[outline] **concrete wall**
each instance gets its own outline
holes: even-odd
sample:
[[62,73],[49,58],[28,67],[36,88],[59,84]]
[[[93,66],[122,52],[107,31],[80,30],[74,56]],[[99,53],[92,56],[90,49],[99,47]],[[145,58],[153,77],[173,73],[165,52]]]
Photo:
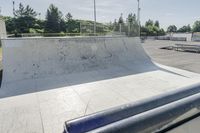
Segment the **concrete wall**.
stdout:
[[191,39],[190,35],[182,34],[177,34],[170,36],[171,35],[161,36],[150,36],[145,39],[154,40],[164,40],[179,41],[191,41]]
[[200,40],[200,33],[198,31],[197,33],[193,33],[192,37],[192,41],[199,42]]
[[78,73],[98,70],[99,69],[106,69],[115,66],[123,66],[132,69],[136,69],[137,71],[141,69],[148,68],[148,66],[154,66],[150,59],[146,54],[143,49],[140,43],[140,38],[112,37],[86,37],[82,38],[78,38],[32,38],[10,39],[6,39],[2,40],[3,46],[3,82],[10,82],[19,80],[30,79],[34,79],[65,74]]
[[5,20],[4,22],[3,18],[0,17],[0,38],[6,38],[7,36],[6,31]]
[[191,41],[192,37],[192,34],[190,33],[175,33],[171,36],[177,38],[186,38],[187,41]]
[[187,41],[187,38],[185,37],[170,37],[170,40],[173,41]]
[[[153,38],[159,40],[164,40],[179,41],[191,41],[192,35],[191,33],[175,33],[171,34],[167,34],[166,36],[156,36],[151,38]],[[148,38],[149,40],[149,37]]]

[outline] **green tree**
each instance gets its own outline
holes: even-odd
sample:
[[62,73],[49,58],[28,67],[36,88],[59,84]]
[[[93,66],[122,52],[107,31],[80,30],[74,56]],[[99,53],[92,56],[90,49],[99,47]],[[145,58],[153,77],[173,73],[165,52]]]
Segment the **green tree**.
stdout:
[[163,28],[161,28],[160,30],[159,28],[158,35],[161,36],[162,36],[166,34]]
[[80,23],[82,23],[78,21],[73,19],[73,15],[72,17],[71,13],[67,13],[65,17],[66,21],[66,26],[68,34],[69,33],[79,33],[80,31]]
[[115,19],[113,24],[114,30],[115,31],[119,31],[119,26],[117,20],[118,19]]
[[155,22],[154,26],[158,27],[159,29],[160,27],[159,21],[155,21]]
[[145,24],[145,26],[142,26],[141,29],[141,35],[144,36],[160,36],[165,35],[165,33],[164,29],[161,28],[160,30],[160,26],[159,21],[155,21],[155,24],[154,21],[149,19]]
[[122,12],[117,22],[117,19],[115,19],[113,24],[114,30],[114,31],[119,32],[120,30],[120,26],[122,29],[121,28],[122,32],[124,29],[123,28],[125,23],[124,22],[123,16]]
[[119,24],[124,24],[123,14],[122,13],[118,21]]
[[150,19],[145,23],[145,27],[151,26],[155,25],[154,24],[153,20],[150,20]]
[[35,24],[33,28],[37,30],[39,30],[39,32],[42,32],[44,30],[45,26],[45,20],[36,19],[36,20]]
[[71,21],[73,19],[73,15],[72,17],[71,13],[67,13],[65,17],[66,19],[66,21]]
[[66,32],[67,27],[66,23],[64,19],[61,19],[60,24],[60,32]]
[[59,33],[61,30],[60,24],[62,20],[62,14],[57,7],[52,4],[51,4],[47,10],[46,18],[45,31],[45,32],[50,33]]
[[136,19],[136,15],[131,13],[130,13],[127,18],[127,24],[128,28],[127,35],[130,36],[137,36],[139,33],[139,26]]
[[136,15],[131,13],[129,14],[128,15],[127,21],[130,23],[136,23],[137,22],[136,19]]
[[123,15],[122,12],[118,20],[118,25],[116,29],[118,30],[118,33],[121,29],[121,32],[125,32],[126,31],[125,27],[125,23],[123,17]]
[[20,17],[26,17],[26,16],[34,18],[38,15],[37,14],[34,10],[35,9],[31,8],[28,4],[25,8],[24,6],[21,2],[19,5],[19,9],[17,9],[14,13],[15,17],[19,18]]
[[145,26],[141,26],[141,36],[148,36],[148,32],[149,32],[148,28]]
[[195,32],[200,32],[200,21],[196,21],[193,26],[193,27],[192,31]]
[[34,10],[33,8],[32,8],[28,5],[24,7],[25,6],[21,3],[20,2],[19,7],[14,13],[15,19],[14,18],[14,23],[16,28],[15,28],[17,33],[29,33],[29,29],[34,27],[36,19],[37,14]]
[[11,34],[15,33],[15,19],[11,17],[4,17],[5,22],[6,26],[6,29],[9,34]]
[[177,32],[177,27],[175,25],[171,25],[167,28],[167,32]]
[[186,32],[191,32],[191,28],[190,25],[186,25],[188,26],[184,26],[180,28],[179,28],[177,32],[185,33]]

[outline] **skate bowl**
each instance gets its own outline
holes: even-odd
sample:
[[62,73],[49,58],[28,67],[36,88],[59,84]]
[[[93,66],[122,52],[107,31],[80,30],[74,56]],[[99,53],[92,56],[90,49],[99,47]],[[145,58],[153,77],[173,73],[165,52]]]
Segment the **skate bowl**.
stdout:
[[[12,132],[27,133],[31,132],[44,133],[53,133],[62,132],[64,123],[66,131],[77,132],[85,132],[94,130],[98,132],[106,132],[108,128],[103,128],[110,124],[119,125],[115,122],[121,123],[118,127],[122,127],[121,122],[124,124],[123,120],[129,119],[139,120],[135,122],[143,123],[138,119],[142,117],[135,117],[146,113],[145,117],[148,123],[147,115],[156,116],[157,112],[152,114],[151,110],[158,110],[162,116],[168,116],[162,114],[161,107],[171,104],[169,108],[173,107],[180,99],[188,101],[184,99],[195,95],[187,105],[192,101],[195,105],[187,110],[179,109],[173,120],[193,109],[198,107],[198,101],[197,96],[199,92],[199,83],[200,75],[192,72],[169,67],[154,63],[141,46],[139,37],[72,37],[70,38],[26,38],[2,39],[3,57],[3,74],[2,85],[0,91],[0,121],[1,125],[0,132]],[[183,108],[182,104],[177,103],[179,108]],[[162,127],[170,122],[163,122]],[[104,121],[99,120],[104,118],[108,119]],[[167,111],[168,106],[163,108]],[[182,113],[178,111],[184,110]],[[130,113],[123,113],[128,111]],[[124,109],[122,112],[119,110]]]

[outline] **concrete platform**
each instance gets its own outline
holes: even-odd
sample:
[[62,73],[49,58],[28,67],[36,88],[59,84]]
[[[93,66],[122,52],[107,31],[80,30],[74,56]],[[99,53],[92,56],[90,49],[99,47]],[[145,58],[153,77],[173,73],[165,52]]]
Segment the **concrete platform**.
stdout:
[[[26,69],[17,68],[18,58],[19,62],[31,67],[32,61],[29,65],[25,63],[29,62],[21,59],[27,56],[14,56],[12,59],[11,56],[7,55],[7,61],[3,64],[6,66],[14,62],[9,62],[15,57],[15,69],[20,71],[14,74],[11,67],[5,67],[3,84],[0,90],[0,132],[14,133],[58,133],[63,131],[63,125],[65,121],[83,116],[131,102],[135,102],[147,98],[199,82],[200,78],[199,74],[194,73],[153,63],[144,51],[136,38],[111,38],[109,43],[106,43],[106,46],[113,46],[108,49],[102,48],[104,52],[97,52],[96,55],[107,55],[105,51],[111,51],[113,56],[118,54],[122,57],[110,56],[110,59],[100,62],[104,64],[94,65],[91,69],[84,69],[84,71],[79,71],[55,75],[50,73],[44,76],[44,71],[36,76],[27,77],[22,75]],[[77,42],[81,46],[81,42],[88,42],[90,43],[84,43],[86,48],[93,46],[90,42],[97,44],[97,49],[93,47],[93,49],[98,51],[101,39],[87,38]],[[48,67],[48,63],[45,64],[43,59],[53,57],[49,55],[40,57],[39,65],[43,64],[44,65],[37,70],[46,70],[41,68]],[[69,40],[65,40],[63,44],[69,46]],[[17,47],[22,44],[18,39]],[[4,40],[4,47],[6,52],[5,44],[10,45]],[[16,48],[11,49],[18,53],[16,50],[21,50]],[[91,52],[83,52],[82,55],[84,55]],[[45,40],[45,42],[50,42],[53,40]],[[17,40],[12,40],[14,45]],[[56,38],[53,44],[57,44]],[[38,72],[34,66],[34,72]],[[77,64],[73,67],[79,66],[81,64]],[[107,41],[107,37],[102,39]],[[36,58],[31,58],[37,62]],[[105,56],[96,56],[100,58]],[[34,41],[30,41],[35,45]],[[123,51],[124,47],[127,49]],[[86,67],[89,68],[90,64]],[[8,77],[12,74],[11,78]],[[29,44],[23,44],[27,46]]]
[[163,41],[147,40],[146,42],[142,44],[142,45],[147,53],[152,59],[155,62],[165,65],[177,68],[182,69],[193,72],[198,73],[200,73],[200,55],[199,53],[183,52],[179,51],[167,50],[160,49],[160,48],[168,46],[173,46],[178,43],[184,44],[199,45],[200,45],[200,43],[198,42],[185,42]]

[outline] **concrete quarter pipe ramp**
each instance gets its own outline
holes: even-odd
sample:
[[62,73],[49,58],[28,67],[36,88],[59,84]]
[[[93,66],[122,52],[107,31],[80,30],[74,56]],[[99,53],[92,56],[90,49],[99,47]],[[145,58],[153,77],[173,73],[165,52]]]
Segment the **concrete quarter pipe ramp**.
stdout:
[[42,133],[55,133],[63,131],[63,125],[65,121],[121,105],[162,94],[182,87],[194,84],[199,82],[200,76],[197,74],[181,70],[160,65],[155,65],[148,56],[143,49],[138,38],[116,37],[78,37],[76,38],[34,38],[6,39],[2,40],[3,46],[3,77],[2,86],[0,90],[0,132],[12,132],[27,133],[31,132]]

